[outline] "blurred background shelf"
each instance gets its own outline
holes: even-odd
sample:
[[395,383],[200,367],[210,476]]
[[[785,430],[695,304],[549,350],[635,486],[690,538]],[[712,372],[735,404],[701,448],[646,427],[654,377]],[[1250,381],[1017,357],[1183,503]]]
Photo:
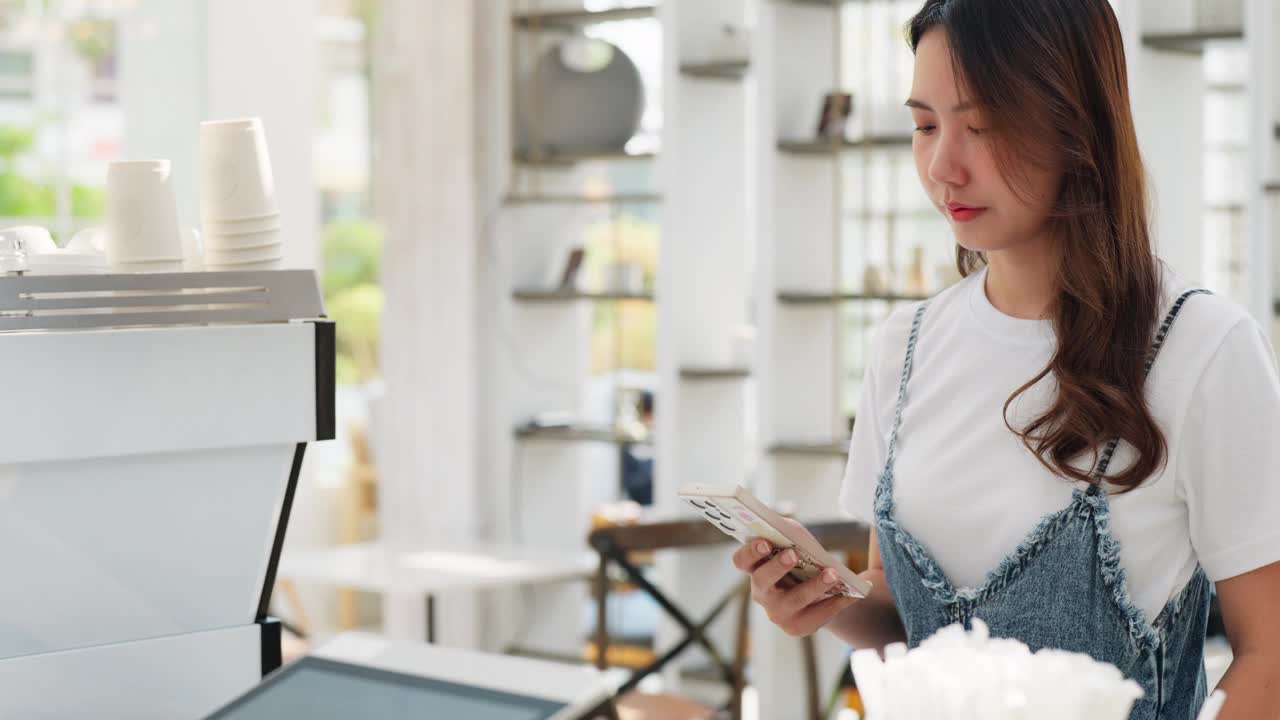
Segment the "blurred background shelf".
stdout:
[[544,205],[625,205],[656,204],[662,201],[661,195],[656,193],[626,193],[607,195],[541,193],[537,194],[520,194],[512,193],[504,197],[504,204],[511,206]]
[[1179,33],[1147,33],[1142,35],[1142,41],[1145,46],[1159,51],[1191,55],[1202,55],[1207,44],[1228,41],[1239,41],[1244,39],[1243,29],[1237,28],[1223,28],[1219,29]]
[[619,444],[648,445],[652,441],[648,438],[639,437],[610,426],[583,423],[566,426],[523,426],[516,428],[515,435],[522,440],[540,440],[570,442],[593,442]]
[[784,153],[803,155],[828,155],[834,153],[867,149],[906,148],[911,146],[912,135],[885,134],[869,136],[858,140],[826,140],[822,139],[802,140],[780,140],[777,144],[778,150]]
[[514,158],[516,162],[523,165],[538,166],[544,165],[557,166],[567,166],[582,162],[597,160],[650,160],[656,158],[657,152],[642,152],[630,153],[618,148],[584,148],[582,149],[564,150],[548,149],[541,151],[522,151],[515,153]]
[[834,438],[829,440],[795,441],[779,441],[769,446],[768,451],[770,455],[786,455],[824,457],[844,457],[848,455],[849,439]]
[[750,367],[707,367],[689,366],[680,369],[680,377],[685,380],[697,381],[702,380],[723,380],[744,379],[750,377],[751,373]]
[[605,22],[650,18],[656,17],[657,5],[640,5],[640,6],[602,10],[555,10],[543,12],[520,13],[513,16],[513,22],[519,29],[539,31],[576,32],[585,26]]
[[558,303],[578,301],[637,301],[652,302],[656,300],[653,293],[643,292],[637,293],[601,291],[597,292],[554,289],[524,289],[513,292],[513,299],[518,302],[529,303]]
[[750,60],[743,59],[741,60],[718,61],[695,63],[682,63],[679,68],[680,73],[685,76],[704,79],[725,80],[741,80],[750,70]]
[[825,305],[841,303],[882,301],[887,302],[906,302],[928,300],[930,295],[882,294],[840,293],[822,293],[802,291],[783,291],[778,293],[777,301],[785,305]]

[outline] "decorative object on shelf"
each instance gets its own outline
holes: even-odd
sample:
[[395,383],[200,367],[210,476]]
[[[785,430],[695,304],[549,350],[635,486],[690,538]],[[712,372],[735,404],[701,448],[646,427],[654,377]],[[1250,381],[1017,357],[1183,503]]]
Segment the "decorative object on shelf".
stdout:
[[541,155],[569,155],[613,150],[621,154],[624,146],[639,128],[644,102],[644,90],[637,66],[621,49],[603,40],[579,36],[566,39],[548,49],[536,62],[524,79],[518,98],[518,155],[534,159]]
[[925,258],[925,249],[919,245],[911,249],[912,258],[911,265],[904,280],[904,294],[922,296],[928,294],[931,288],[931,283],[926,269]]
[[863,278],[863,293],[868,296],[881,295],[887,294],[890,290],[890,283],[885,270],[876,265],[869,265],[864,269]]
[[835,140],[844,139],[847,123],[853,111],[853,99],[852,94],[844,92],[830,92],[825,95],[817,128],[817,136],[822,139]]
[[565,290],[572,290],[578,288],[577,281],[583,261],[585,257],[585,250],[581,247],[576,247],[571,249],[569,254],[566,259],[560,279],[559,288]]

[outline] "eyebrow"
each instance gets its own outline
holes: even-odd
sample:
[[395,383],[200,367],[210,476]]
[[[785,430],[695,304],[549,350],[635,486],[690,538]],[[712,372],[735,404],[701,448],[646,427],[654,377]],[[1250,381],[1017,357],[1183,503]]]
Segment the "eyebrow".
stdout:
[[[904,104],[908,107],[915,108],[931,112],[935,112],[933,108],[927,104],[913,98],[909,98]],[[973,101],[963,101],[952,108],[950,112],[962,112],[973,109],[977,106]]]

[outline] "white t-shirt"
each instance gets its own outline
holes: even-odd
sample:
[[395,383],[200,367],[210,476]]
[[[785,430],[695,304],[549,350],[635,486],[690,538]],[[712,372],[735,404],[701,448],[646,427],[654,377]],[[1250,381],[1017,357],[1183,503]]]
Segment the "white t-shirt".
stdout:
[[[1148,377],[1145,395],[1170,449],[1167,465],[1132,492],[1109,496],[1112,530],[1119,543],[1131,597],[1151,621],[1201,564],[1211,580],[1226,579],[1280,560],[1280,383],[1275,352],[1256,323],[1242,308],[1217,295],[1193,295],[1185,302]],[[1050,321],[1012,318],[1000,312],[988,301],[983,270],[939,293],[926,311],[920,332],[895,463],[895,505],[900,523],[925,545],[956,588],[977,588],[1043,517],[1068,505],[1074,485],[1050,473],[1006,426],[1001,411],[1009,395],[1044,368],[1056,344]],[[873,341],[840,500],[842,509],[861,520],[872,521],[875,484],[885,461],[905,352],[916,303],[898,308],[881,327]],[[1009,406],[1010,425],[1019,429],[1046,407],[1057,384],[1050,374]],[[1162,318],[1186,286],[1165,269]],[[1131,446],[1121,442],[1107,474],[1127,468],[1134,458]]]

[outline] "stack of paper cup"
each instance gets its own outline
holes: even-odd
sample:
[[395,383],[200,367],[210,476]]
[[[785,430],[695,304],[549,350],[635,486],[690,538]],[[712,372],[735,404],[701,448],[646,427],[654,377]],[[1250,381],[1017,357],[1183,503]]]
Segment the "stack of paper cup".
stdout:
[[183,270],[183,250],[168,160],[134,160],[109,163],[107,178],[107,230],[106,237],[107,255],[115,272],[174,272]]
[[201,178],[201,201],[204,242],[204,267],[209,270],[257,270],[278,268],[283,258],[280,218],[275,202],[273,179],[263,126],[258,118],[202,122],[200,131]]

